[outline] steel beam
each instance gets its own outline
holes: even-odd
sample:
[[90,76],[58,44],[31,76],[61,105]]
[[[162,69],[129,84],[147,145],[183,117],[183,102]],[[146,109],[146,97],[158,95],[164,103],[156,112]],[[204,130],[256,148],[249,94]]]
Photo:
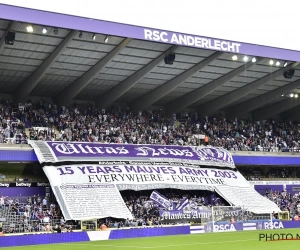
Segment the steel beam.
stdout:
[[[228,82],[232,79],[251,67],[254,64],[251,62],[249,62],[237,68],[215,80],[179,98],[167,104],[165,108],[167,114],[169,115],[173,113],[179,112],[200,100],[212,92],[219,87]],[[258,62],[263,59],[260,59],[256,62]]]
[[106,108],[107,107],[113,103],[124,94],[131,88],[137,84],[141,79],[160,63],[164,60],[165,55],[170,51],[175,51],[178,46],[173,46],[166,51],[139,70],[132,75],[130,76],[122,82],[115,86],[111,89],[99,97],[95,102],[98,107]]
[[300,99],[292,98],[285,100],[268,106],[262,109],[254,111],[252,115],[254,121],[255,120],[261,120],[271,118],[276,115],[291,109],[295,107],[300,105]]
[[143,96],[132,103],[132,105],[133,109],[138,110],[142,110],[149,107],[150,106],[162,98],[173,90],[177,87],[182,83],[191,77],[201,69],[208,65],[211,62],[224,53],[222,52],[216,52],[210,56],[186,71],[164,84],[151,91],[151,92]]
[[215,113],[217,111],[223,108],[224,108],[250,93],[256,90],[266,84],[266,83],[275,79],[283,74],[283,72],[289,69],[296,68],[299,64],[298,62],[289,65],[276,71],[275,71],[268,75],[257,80],[242,87],[238,89],[213,100],[208,102],[203,105],[199,106],[197,110],[203,115],[211,115]]
[[284,95],[293,90],[300,87],[300,79],[295,81],[294,81],[276,89],[254,98],[249,100],[245,102],[229,108],[230,109],[226,110],[226,114],[234,114],[235,117],[239,117],[243,114],[250,112],[259,108],[266,105],[273,100],[283,95]]
[[21,86],[16,89],[15,92],[14,97],[15,95],[16,100],[21,100],[25,97],[29,95],[39,82],[45,75],[50,67],[57,59],[72,40],[76,34],[78,32],[73,30],[74,31],[70,31],[66,38],[61,42],[46,60],[39,66]]
[[131,40],[130,38],[126,38],[117,46],[110,52],[101,60],[90,69],[86,72],[74,82],[66,88],[61,92],[54,98],[55,102],[61,105],[66,105],[81,92],[89,83],[93,81],[93,80],[106,65],[113,60],[114,57],[119,54],[119,52],[127,46]]

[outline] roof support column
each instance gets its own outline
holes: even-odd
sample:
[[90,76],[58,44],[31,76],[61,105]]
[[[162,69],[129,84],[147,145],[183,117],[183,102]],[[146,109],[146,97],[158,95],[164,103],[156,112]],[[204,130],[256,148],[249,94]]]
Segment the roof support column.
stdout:
[[199,107],[198,110],[201,114],[206,115],[211,115],[217,111],[227,106],[243,97],[264,85],[268,82],[273,80],[282,75],[284,71],[288,70],[289,69],[297,67],[300,63],[294,63],[284,68],[282,68],[266,76],[246,85],[236,90],[222,96],[204,104]]
[[261,120],[270,118],[285,111],[289,110],[295,107],[300,105],[300,99],[291,98],[284,101],[279,102],[266,107],[261,110],[254,111],[252,116],[253,118],[253,120]]
[[226,109],[226,113],[232,114],[236,117],[238,117],[244,114],[257,109],[265,105],[284,94],[285,94],[295,89],[300,87],[300,79],[283,86],[259,96],[249,100],[245,102],[232,107],[228,109],[228,112]]
[[131,88],[134,86],[148,73],[160,63],[162,62],[164,58],[168,51],[175,51],[178,46],[173,46],[166,51],[139,70],[132,75],[116,86],[109,90],[98,98],[97,97],[96,104],[98,106],[104,108],[108,107],[110,105],[124,94]]
[[209,83],[175,100],[171,102],[166,105],[166,113],[169,115],[173,113],[179,112],[184,109],[206,96],[212,92],[216,89],[240,74],[252,66],[253,64],[252,62],[248,62],[247,64],[240,66],[240,67],[233,70],[227,74]]
[[84,89],[99,73],[108,63],[112,61],[115,56],[124,48],[128,45],[131,40],[130,38],[126,38],[100,61],[96,64],[79,78],[71,84],[68,87],[58,94],[56,98],[54,99],[58,104],[63,105],[67,104],[80,93],[80,91]]
[[193,67],[174,78],[161,86],[153,90],[149,93],[134,101],[132,105],[133,109],[138,110],[142,110],[150,106],[159,100],[170,92],[196,73],[202,68],[206,66],[211,62],[220,56],[223,52],[216,52],[210,56],[199,63],[193,66]]
[[39,81],[43,78],[47,71],[50,67],[62,53],[63,51],[73,39],[77,32],[73,30],[68,35],[46,60],[40,65],[38,69],[32,73],[30,77],[23,83],[21,87],[18,87],[15,91],[15,96],[16,100],[21,100],[25,97],[28,96],[37,85]]

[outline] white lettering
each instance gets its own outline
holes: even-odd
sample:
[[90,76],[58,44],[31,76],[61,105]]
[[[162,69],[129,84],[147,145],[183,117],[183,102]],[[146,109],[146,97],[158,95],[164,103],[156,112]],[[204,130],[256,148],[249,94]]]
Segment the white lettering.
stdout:
[[271,222],[264,222],[264,228],[267,229],[280,229],[285,227],[283,225],[282,222],[278,221],[280,222],[277,221],[273,222],[269,221]]
[[194,46],[195,42],[195,38],[191,36],[187,36],[187,45],[192,46]]
[[153,40],[156,41],[160,41],[160,36],[159,31],[153,31]]
[[195,46],[198,47],[202,47],[202,39],[198,37],[196,37],[195,40]]
[[101,147],[92,147],[98,152],[96,153],[103,154],[105,153],[101,150],[103,148]]
[[212,46],[212,42],[211,39],[208,39],[209,45],[210,50],[211,49],[215,49],[213,45]]
[[185,35],[183,35],[179,34],[179,43],[182,44],[187,45],[187,39]]
[[223,51],[227,51],[228,50],[227,47],[227,42],[223,41],[221,43],[221,48]]
[[148,40],[152,40],[152,31],[148,29],[144,29],[144,38]]
[[118,147],[116,148],[119,152],[119,154],[129,154],[129,152],[123,145],[122,147]]
[[165,32],[161,32],[160,37],[161,41],[166,42],[168,42],[167,35],[169,35]]
[[87,145],[87,146],[84,147],[90,152],[88,153],[95,154],[97,153],[93,151],[93,147],[91,147]]
[[223,224],[219,225],[214,225],[214,230],[215,232],[224,231],[236,231],[236,230],[233,224]]
[[77,144],[78,148],[80,149],[82,153],[87,154],[90,152],[87,152],[83,146],[81,145],[83,144]]
[[179,44],[178,37],[177,38],[176,34],[173,34],[171,38],[171,43]]
[[240,49],[241,44],[236,43],[234,44],[236,48],[236,52],[239,52],[239,47]]
[[181,149],[159,148],[157,149],[148,147],[144,146],[146,147],[138,147],[134,149],[140,152],[136,155],[149,156],[147,155],[154,156],[167,155],[182,156],[194,157],[193,153],[186,149],[180,150]]
[[185,156],[192,157],[195,155],[190,151],[186,149],[182,150],[182,152],[183,152]]
[[241,44],[237,43],[211,39],[188,35],[180,34],[173,33],[169,42],[168,38],[168,33],[164,31],[161,32],[157,30],[154,30],[144,29],[144,38],[147,40],[161,41],[166,43],[168,42],[175,44],[179,44],[198,47],[203,48],[219,50],[239,53]]
[[235,44],[228,42],[228,51],[233,52],[235,52],[235,48],[234,50],[235,47]]
[[155,149],[148,147],[139,147],[134,149],[138,151],[141,153],[137,153],[137,155],[148,156],[148,152],[150,151],[151,152],[152,150],[152,156],[159,156],[160,154],[161,153],[157,153],[156,154]]
[[75,145],[74,145],[70,143],[66,144],[62,143],[52,143],[52,146],[54,146],[57,152],[58,151],[59,153],[66,154],[74,154],[74,153],[78,154],[81,152],[76,149]]
[[204,38],[202,38],[203,49],[204,48],[209,48],[208,45],[208,39]]
[[219,40],[215,40],[214,45],[214,47],[216,50],[220,50],[220,41]]
[[107,147],[105,148],[107,153],[110,154],[118,154],[118,152],[112,147]]

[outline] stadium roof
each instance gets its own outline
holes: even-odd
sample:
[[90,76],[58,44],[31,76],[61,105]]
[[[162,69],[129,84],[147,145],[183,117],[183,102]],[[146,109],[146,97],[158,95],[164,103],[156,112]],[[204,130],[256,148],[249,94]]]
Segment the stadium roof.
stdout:
[[[105,108],[116,102],[127,103],[135,109],[140,110],[155,106],[164,107],[169,115],[186,109],[192,109],[203,115],[211,115],[223,109],[227,114],[237,117],[252,111],[255,118],[260,119],[271,117],[281,113],[288,112],[300,104],[300,67],[298,63],[289,61],[284,68],[284,61],[280,60],[280,66],[276,65],[276,55],[272,58],[255,58],[257,62],[252,62],[252,57],[248,56],[248,62],[244,62],[244,55],[239,55],[237,60],[232,59],[233,54],[224,52],[145,41],[122,37],[107,36],[103,34],[95,34],[95,40],[92,33],[58,28],[57,33],[53,27],[47,27],[47,33],[42,33],[44,26],[34,25],[32,33],[26,30],[28,24],[14,21],[0,20],[0,93],[13,96],[17,100],[25,100],[31,97],[48,97],[53,99],[56,103],[64,105],[76,100],[83,100],[94,101],[100,107]],[[16,33],[14,45],[5,44],[5,34],[10,31]],[[164,58],[171,53],[175,53],[176,57],[173,64],[165,64]],[[284,78],[283,73],[290,69],[295,69],[294,76],[290,79]],[[295,94],[299,94],[299,99],[295,98]],[[270,59],[275,63],[270,65]]]

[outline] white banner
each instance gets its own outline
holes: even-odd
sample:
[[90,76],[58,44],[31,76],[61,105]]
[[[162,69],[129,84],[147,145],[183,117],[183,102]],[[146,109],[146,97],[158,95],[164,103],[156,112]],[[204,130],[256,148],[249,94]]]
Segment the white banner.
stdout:
[[93,219],[110,217],[119,218],[127,218],[132,219],[132,215],[124,202],[122,197],[115,185],[111,184],[62,184],[59,186],[52,186],[53,190],[64,216],[67,221],[72,219],[76,220]]
[[250,185],[240,173],[232,170],[225,170],[187,167],[156,165],[145,165],[141,166],[133,165],[67,165],[58,167],[50,166],[46,166],[43,168],[49,180],[54,193],[66,219],[68,220],[72,219],[76,220],[111,217],[120,218],[132,218],[132,215],[124,202],[119,191],[128,189],[133,190],[138,190],[168,188],[182,189],[186,190],[191,189],[207,190],[214,191],[217,186],[228,187],[251,187]]
[[70,165],[55,167],[47,166],[43,167],[52,186],[58,186],[62,184],[114,184],[120,190],[125,190],[130,189],[139,190],[163,188],[172,188],[187,189],[188,186],[192,186],[192,189],[214,190],[214,187],[219,186],[249,187],[251,186],[241,174],[237,171],[229,170],[204,168],[163,165],[85,165]]
[[220,195],[226,200],[230,203],[236,206],[240,206],[244,208],[244,209],[257,214],[270,214],[275,211],[275,212],[279,212],[280,210],[278,206],[273,202],[259,194],[253,187],[233,187],[223,186],[220,186],[216,187],[216,192]]

